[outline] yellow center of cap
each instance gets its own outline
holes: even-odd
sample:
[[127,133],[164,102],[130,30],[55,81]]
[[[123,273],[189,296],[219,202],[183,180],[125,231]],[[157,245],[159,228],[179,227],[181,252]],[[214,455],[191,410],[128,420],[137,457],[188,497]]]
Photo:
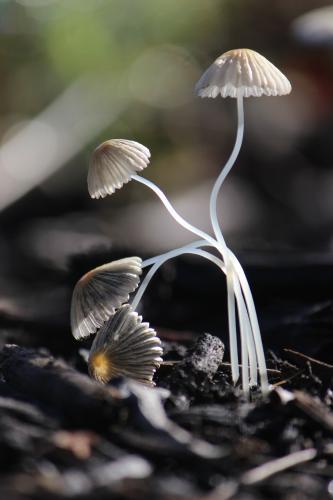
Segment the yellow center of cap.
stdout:
[[106,353],[102,352],[97,352],[92,355],[89,361],[89,369],[94,378],[100,381],[105,383],[109,381],[112,375],[112,366],[109,358]]

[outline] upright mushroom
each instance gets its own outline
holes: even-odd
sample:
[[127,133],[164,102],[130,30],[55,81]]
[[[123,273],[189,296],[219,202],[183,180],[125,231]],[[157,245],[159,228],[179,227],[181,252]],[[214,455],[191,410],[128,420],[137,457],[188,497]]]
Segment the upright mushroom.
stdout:
[[[229,322],[231,361],[233,369],[233,379],[238,378],[237,347],[233,278],[234,267],[229,258],[229,253],[217,218],[217,197],[223,182],[237,159],[243,139],[244,129],[244,114],[243,97],[278,96],[289,94],[291,90],[290,82],[276,67],[260,54],[250,49],[235,49],[222,54],[204,73],[197,83],[195,89],[197,94],[202,97],[209,97],[214,98],[218,96],[237,98],[238,125],[235,145],[229,158],[219,175],[213,187],[210,199],[210,214],[213,230],[225,256],[225,262],[227,274]],[[261,338],[258,330],[253,332],[256,343]],[[262,363],[264,362],[263,353],[261,352]],[[259,354],[261,350],[258,345]],[[266,376],[261,372],[262,377]]]

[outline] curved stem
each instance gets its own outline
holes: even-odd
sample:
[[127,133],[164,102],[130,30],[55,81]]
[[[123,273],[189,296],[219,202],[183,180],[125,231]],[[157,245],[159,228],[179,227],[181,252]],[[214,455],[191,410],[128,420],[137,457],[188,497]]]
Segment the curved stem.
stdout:
[[188,222],[176,211],[167,198],[161,189],[152,182],[136,174],[132,175],[132,179],[143,184],[153,190],[160,199],[172,217],[183,227],[189,231],[204,239],[217,249],[219,249],[219,246],[217,242],[214,238],[203,231],[197,228]]
[[[240,286],[237,274],[233,276],[234,283],[234,287],[240,319],[242,346],[242,376],[244,392],[248,392],[249,388],[248,373],[248,357],[250,363],[251,385],[257,385],[257,358],[255,350],[255,344],[251,335],[252,331],[249,317]],[[170,259],[185,253],[200,255],[215,263],[226,274],[225,266],[221,260],[207,252],[197,249],[202,246],[207,246],[206,240],[200,240],[190,244],[168,252],[164,254],[146,260],[142,263],[142,267],[144,268],[153,264],[153,266],[145,277],[131,304],[134,310],[136,309],[150,281],[161,265]]]
[[[200,240],[190,244],[170,251],[156,257],[151,258],[146,260],[142,262],[142,268],[149,267],[147,266],[153,265],[152,267],[146,275],[139,288],[131,304],[133,309],[136,309],[145,291],[154,275],[157,271],[161,265],[162,265],[168,260],[176,257],[185,253],[198,253],[194,251],[200,247],[210,245],[204,240]],[[224,267],[222,261],[221,262],[223,273],[224,271]],[[218,258],[210,254],[212,258]]]
[[156,263],[161,257],[169,255],[169,258],[172,258],[172,256],[175,252],[175,257],[184,252],[179,253],[178,252],[183,249],[185,254],[187,248],[199,248],[205,246],[209,246],[209,243],[205,240],[198,240],[189,244],[170,251],[166,252],[163,254],[144,260],[141,265],[142,269],[146,267],[148,267]]
[[238,120],[237,133],[235,142],[234,147],[230,156],[227,162],[223,168],[216,181],[213,188],[210,199],[210,213],[212,224],[213,229],[215,234],[218,241],[222,243],[226,246],[224,238],[218,221],[217,212],[217,200],[220,189],[225,179],[229,173],[235,162],[239,154],[240,149],[242,144],[244,133],[244,114],[243,97],[239,96],[237,98],[237,112]]
[[243,139],[244,131],[244,120],[243,97],[237,96],[237,110],[238,122],[236,140],[231,154],[227,162],[218,177],[213,187],[210,199],[210,215],[213,229],[217,240],[220,245],[222,253],[227,256],[224,259],[226,265],[228,310],[230,342],[231,360],[231,364],[234,368],[233,379],[237,379],[239,375],[238,362],[237,337],[236,327],[235,308],[234,286],[232,278],[232,266],[229,261],[228,254],[228,250],[218,221],[217,212],[217,200],[220,189],[226,177],[235,163],[239,153]]
[[[170,214],[182,227],[204,239],[205,244],[209,244],[216,248],[221,252],[224,262],[228,262],[229,251],[225,244],[224,239],[222,246],[211,236],[187,222],[173,207],[161,189],[152,182],[138,175],[133,175],[132,178],[152,189],[162,202]],[[228,274],[229,276],[228,270],[229,262],[227,269],[228,307],[229,330],[232,373],[232,377],[235,384],[237,382],[239,375],[238,357],[237,346],[237,337],[235,311],[234,294],[232,279],[228,281]],[[247,288],[245,290],[242,285],[245,301],[248,308],[248,304],[252,304],[252,308],[255,311],[252,295],[243,270],[235,255],[233,257],[238,264],[238,266],[235,270],[237,276],[240,268],[243,273],[243,281],[245,280],[247,284]],[[259,339],[260,337],[260,329],[259,331]]]
[[[136,174],[131,178],[145,185],[154,191],[160,199],[172,217],[183,227],[193,233],[204,239],[220,251],[224,261],[227,265],[227,271],[230,266],[228,263],[228,249],[223,239],[219,242],[203,231],[197,228],[185,220],[173,207],[161,189],[152,182]],[[237,344],[237,335],[235,309],[235,301],[231,272],[227,272],[226,271],[227,289],[228,319],[231,357],[232,375],[233,382],[236,383],[239,377],[239,370]]]
[[[259,369],[264,386],[267,380],[266,365],[259,326],[255,308],[251,292],[244,272],[235,255],[229,250],[229,256],[233,261],[235,268],[234,285],[236,297],[241,304],[240,318],[244,316],[244,323],[246,327],[246,339],[248,346],[251,376],[251,385],[257,385],[257,360],[256,349],[259,349],[260,366],[258,360]],[[140,286],[132,302],[132,306],[135,310],[140,301],[150,281],[160,266],[168,260],[188,252],[192,248],[197,248],[209,245],[206,240],[199,240],[187,245],[143,261],[142,268],[154,265],[152,269],[148,272]],[[242,279],[242,290],[240,286],[239,273],[241,273]],[[226,273],[225,267],[221,261],[221,270]],[[252,311],[249,317],[248,309]],[[268,388],[268,381],[266,385]]]

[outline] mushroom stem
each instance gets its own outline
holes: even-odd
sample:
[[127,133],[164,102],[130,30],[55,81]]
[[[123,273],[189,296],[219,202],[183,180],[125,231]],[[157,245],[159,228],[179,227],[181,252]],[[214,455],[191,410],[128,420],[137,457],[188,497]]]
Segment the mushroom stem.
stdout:
[[[241,147],[244,133],[244,117],[243,96],[237,95],[237,109],[238,123],[236,139],[232,152],[228,160],[216,181],[211,194],[210,203],[210,213],[214,232],[219,243],[223,249],[227,248],[217,217],[217,197],[220,189],[226,177],[235,163]],[[259,371],[261,379],[262,388],[265,393],[268,389],[267,372],[259,325],[256,312],[254,305],[253,300],[248,301],[247,298],[252,297],[250,289],[244,272],[239,262],[233,253],[229,249],[227,259],[224,259],[227,272],[227,277],[230,273],[230,266],[231,264],[238,275],[247,305],[251,323],[252,324],[254,340],[258,354]],[[228,304],[230,300],[230,308],[234,301],[234,294],[232,288],[232,282],[227,280],[228,288]],[[234,351],[237,350],[237,346],[233,345],[233,349],[230,345],[231,355],[231,364],[232,362],[232,355],[236,356]],[[229,325],[229,331],[232,338],[236,338],[234,336]],[[229,310],[229,319],[230,317],[230,309]]]
[[237,100],[237,110],[238,122],[236,140],[231,154],[227,162],[220,173],[212,189],[210,200],[210,213],[212,225],[215,234],[218,241],[226,247],[226,244],[218,221],[217,212],[217,198],[222,185],[234,164],[239,154],[243,139],[244,133],[244,114],[243,97],[238,95]]
[[[233,275],[235,293],[240,321],[242,348],[242,373],[243,389],[246,394],[249,390],[249,384],[252,386],[257,385],[257,363],[256,346],[252,337],[252,329],[247,309],[241,289],[237,274]],[[164,254],[145,260],[142,264],[142,268],[154,265],[145,277],[131,304],[133,309],[136,309],[150,281],[161,265],[170,259],[186,253],[201,255],[214,263],[226,274],[226,270],[222,261],[215,256],[198,248],[202,246],[207,246],[206,240],[200,240],[168,252]],[[248,358],[250,363],[250,383],[248,375]]]
[[[193,253],[198,254],[198,248],[202,246],[208,246],[207,240],[200,240],[191,244],[181,247],[175,249],[155,257],[146,260],[142,262],[142,269],[152,265],[152,268],[148,272],[142,282],[131,304],[133,309],[136,310],[137,307],[142,298],[143,295],[151,280],[157,271],[166,261],[176,257],[185,253]],[[225,271],[224,266],[222,261],[220,261],[222,266],[221,268],[224,273]],[[212,258],[216,259],[218,258],[210,254],[209,254]]]
[[[234,254],[229,250],[229,255],[235,270],[238,276],[244,295],[245,301],[247,306],[253,333],[254,340],[258,357],[259,373],[260,375],[262,391],[267,394],[268,390],[268,384],[266,363],[258,320],[256,311],[252,297],[251,291],[244,272],[239,262]],[[250,296],[251,300],[247,300]]]
[[[205,243],[215,247],[222,255],[224,262],[228,261],[228,255],[229,251],[222,236],[223,244],[219,243],[211,236],[186,221],[173,207],[161,189],[152,182],[139,175],[133,174],[132,178],[153,190],[160,199],[170,214],[182,227],[204,239]],[[232,370],[232,379],[235,384],[239,377],[239,369],[237,345],[237,335],[235,311],[234,288],[231,271],[232,265],[229,261],[229,272],[226,271],[228,296],[228,319],[229,323],[230,355]],[[246,304],[251,304],[252,315],[254,318],[253,311],[255,308],[250,288],[247,282],[245,274],[237,259],[233,254],[233,260],[236,259],[238,266],[236,273],[238,275],[240,268],[243,273],[243,279],[247,284],[247,288],[242,287]],[[257,328],[256,334],[257,342],[261,342],[260,331],[257,320],[253,328]],[[261,373],[265,373],[266,365],[262,365]],[[262,362],[262,356],[260,358]]]
[[[230,263],[228,263],[228,249],[223,238],[221,231],[220,232],[220,241],[217,241],[206,233],[197,228],[189,223],[182,217],[178,213],[173,207],[165,195],[160,188],[150,181],[138,175],[134,174],[131,178],[151,188],[155,192],[171,215],[181,226],[209,242],[213,246],[219,250],[227,267],[226,277],[227,283],[227,296],[228,312],[229,332],[231,357],[232,375],[233,382],[236,384],[239,377],[239,366],[237,344],[237,334],[235,308],[235,302],[232,277],[232,267]],[[215,209],[215,215],[217,227],[219,228],[216,215],[216,207]]]
[[238,123],[236,139],[232,152],[227,162],[218,177],[213,187],[210,199],[210,214],[212,226],[217,240],[221,247],[223,255],[225,256],[224,261],[226,266],[228,311],[230,347],[231,364],[233,368],[233,379],[237,379],[239,375],[238,357],[237,348],[237,335],[235,309],[235,299],[233,287],[232,272],[232,266],[228,257],[228,249],[226,244],[218,221],[217,212],[217,200],[220,189],[226,177],[235,163],[239,153],[243,139],[244,131],[244,119],[243,96],[237,96],[237,109]]
[[169,213],[176,221],[176,222],[189,231],[195,234],[201,238],[205,240],[211,245],[219,250],[219,246],[217,242],[214,238],[203,231],[197,228],[185,220],[174,208],[169,201],[166,196],[163,192],[157,185],[145,178],[141,176],[134,174],[131,178],[143,184],[154,191],[154,192],[160,199]]

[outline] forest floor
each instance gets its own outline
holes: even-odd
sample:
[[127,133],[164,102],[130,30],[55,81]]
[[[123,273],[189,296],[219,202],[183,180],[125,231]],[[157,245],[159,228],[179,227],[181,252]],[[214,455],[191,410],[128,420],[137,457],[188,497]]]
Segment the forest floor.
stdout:
[[[0,497],[7,500],[23,498],[42,499],[83,498],[248,500],[275,499],[320,499],[333,498],[333,366],[330,362],[333,350],[333,301],[328,283],[316,288],[309,283],[308,267],[283,266],[278,269],[249,265],[249,281],[258,284],[254,290],[263,331],[271,391],[265,398],[257,388],[245,399],[240,387],[231,383],[227,349],[224,345],[226,324],[218,325],[224,314],[225,292],[215,293],[224,283],[205,264],[181,261],[156,278],[154,293],[148,294],[143,305],[144,319],[155,327],[163,342],[165,364],[157,371],[155,390],[128,380],[118,379],[103,387],[88,376],[83,354],[88,344],[78,344],[70,336],[67,311],[60,305],[69,299],[72,284],[67,276],[43,274],[43,283],[36,284],[22,302],[22,288],[10,307],[1,305],[0,398]],[[316,268],[318,283],[326,283],[333,267]],[[89,268],[80,262],[75,265],[79,275]],[[42,291],[51,282],[54,294],[50,297]],[[204,290],[204,282],[211,284],[208,293]]]

